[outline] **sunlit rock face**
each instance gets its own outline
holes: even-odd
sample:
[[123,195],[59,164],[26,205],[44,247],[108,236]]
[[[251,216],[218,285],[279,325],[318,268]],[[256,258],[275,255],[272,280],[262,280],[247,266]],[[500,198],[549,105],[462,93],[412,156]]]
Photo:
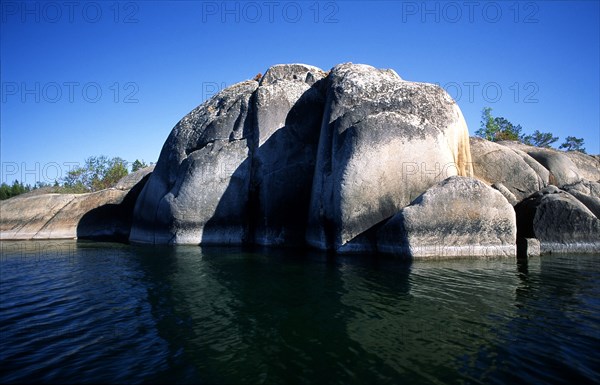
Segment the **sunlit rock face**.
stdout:
[[[480,138],[472,137],[470,143],[474,174],[476,178],[496,187],[510,200],[517,202],[547,186],[549,182],[549,171],[525,152],[517,148],[506,146]],[[504,192],[505,188],[509,193]]]
[[61,239],[107,239],[125,241],[129,238],[134,206],[138,196],[153,169],[153,165],[132,173],[121,179],[114,187],[90,193],[80,194],[43,193],[42,189],[32,191],[0,202],[0,240]]
[[500,192],[473,178],[453,176],[430,188],[408,206],[401,210],[378,231],[378,248],[381,252],[416,258],[431,257],[516,256],[516,244],[517,230],[515,214],[512,206]]
[[365,65],[343,64],[333,68],[328,78],[327,99],[323,120],[309,216],[307,240],[310,245],[322,249],[333,249],[340,252],[368,251],[375,248],[372,237],[363,234],[377,224],[393,215],[434,184],[452,175],[472,175],[468,131],[460,109],[447,93],[435,85],[403,81],[393,70],[381,70]]
[[246,81],[225,89],[187,115],[176,125],[164,146],[153,177],[142,194],[136,208],[136,221],[130,239],[135,242],[189,244],[238,244],[255,242],[261,244],[303,244],[322,113],[324,102],[323,79],[326,73],[315,67],[297,64],[272,66],[260,81]]
[[[598,162],[593,158],[581,153],[577,155],[549,148],[541,148],[512,141],[501,141],[499,144],[517,151],[522,151],[534,159],[547,170],[548,178],[548,184],[554,185],[559,187],[568,184],[575,183],[581,180],[585,175],[592,176],[591,172],[581,172],[580,168],[574,163],[573,158],[581,165],[584,170],[591,168],[593,169],[593,164]],[[541,175],[542,179],[545,176]]]

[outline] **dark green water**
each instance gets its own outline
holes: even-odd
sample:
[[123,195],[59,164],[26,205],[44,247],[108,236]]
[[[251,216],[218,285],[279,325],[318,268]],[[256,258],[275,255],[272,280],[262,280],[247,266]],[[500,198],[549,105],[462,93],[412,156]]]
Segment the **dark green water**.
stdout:
[[0,382],[92,383],[142,383],[165,382],[192,383],[385,383],[440,384],[589,383],[600,382],[600,256],[547,256],[519,264],[513,259],[430,261],[405,262],[389,258],[361,256],[331,257],[320,253],[189,247],[160,248],[67,241],[48,242],[0,242]]

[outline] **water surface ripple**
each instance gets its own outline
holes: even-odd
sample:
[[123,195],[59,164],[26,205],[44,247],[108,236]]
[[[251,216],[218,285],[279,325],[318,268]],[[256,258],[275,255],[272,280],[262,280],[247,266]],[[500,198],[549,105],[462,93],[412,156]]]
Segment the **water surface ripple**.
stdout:
[[439,384],[600,383],[600,255],[550,255],[520,263],[512,259],[403,261],[391,258],[362,256],[334,257],[319,253],[283,250],[243,250],[238,248],[148,247],[73,241],[1,242],[0,281],[0,383],[9,383],[259,383],[408,383]]

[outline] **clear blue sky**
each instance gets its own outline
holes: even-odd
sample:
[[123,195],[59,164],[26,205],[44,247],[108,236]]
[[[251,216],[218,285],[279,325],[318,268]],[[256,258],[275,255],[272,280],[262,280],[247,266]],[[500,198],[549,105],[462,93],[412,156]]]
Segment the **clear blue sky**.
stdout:
[[569,135],[584,138],[588,153],[600,153],[600,9],[598,1],[464,2],[380,1],[258,1],[250,2],[192,1],[49,1],[17,2],[1,0],[1,142],[2,182],[20,179],[32,184],[36,180],[52,181],[56,175],[65,174],[70,164],[79,163],[91,155],[119,156],[131,162],[137,158],[154,163],[167,136],[176,122],[219,88],[253,77],[273,64],[299,62],[328,69],[341,62],[367,63],[376,67],[392,68],[406,80],[439,83],[458,101],[472,134],[478,129],[482,107],[491,106],[494,114],[520,124],[528,131],[549,131],[563,139]]

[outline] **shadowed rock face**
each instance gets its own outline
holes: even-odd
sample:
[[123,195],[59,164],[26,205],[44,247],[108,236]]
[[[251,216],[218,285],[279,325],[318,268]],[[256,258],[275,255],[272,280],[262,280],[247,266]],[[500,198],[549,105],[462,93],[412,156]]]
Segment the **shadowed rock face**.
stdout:
[[158,243],[226,244],[252,243],[297,245],[303,243],[307,210],[315,163],[318,137],[324,100],[321,81],[326,73],[315,67],[300,65],[282,65],[270,68],[260,82],[248,81],[227,88],[193,111],[177,124],[164,146],[155,171],[136,206],[136,218],[130,240],[135,242]]
[[258,139],[257,147],[252,156],[252,194],[255,198],[253,202],[256,209],[252,214],[253,226],[252,230],[254,242],[258,244],[296,246],[303,245],[308,211],[324,102],[325,73],[316,67],[300,65],[270,67],[262,79],[259,87],[256,92],[256,118],[255,123]]
[[517,231],[514,209],[501,193],[472,178],[453,176],[430,188],[408,206],[401,210],[381,227],[378,233],[378,248],[381,252],[407,256],[415,258],[428,257],[469,256],[516,256],[516,239]]
[[583,180],[574,184],[563,186],[562,189],[572,195],[582,203],[598,218],[600,218],[600,183],[586,180]]
[[388,218],[433,184],[451,175],[469,175],[471,171],[467,128],[459,108],[442,89],[433,85],[403,81],[395,72],[363,65],[345,64],[334,67],[328,76],[318,68],[299,64],[272,66],[259,83],[249,80],[224,90],[193,111],[176,125],[164,146],[155,170],[136,205],[134,224],[130,239],[135,242],[161,243],[230,244],[248,243],[293,245],[307,243],[319,248],[343,251],[373,249],[375,244],[354,239],[384,219]]
[[225,89],[184,117],[173,129],[164,145],[154,171],[136,203],[134,221],[130,237],[130,241],[148,243],[241,243],[246,235],[247,225],[251,164],[248,159],[254,138],[251,99],[258,86],[257,81],[246,81]]
[[[586,252],[600,250],[600,221],[588,207],[568,192],[561,190],[554,186],[549,186],[532,195],[515,206],[518,221],[519,237],[524,238],[536,238],[540,240],[541,253],[556,252]],[[595,202],[600,202],[597,197]]]

